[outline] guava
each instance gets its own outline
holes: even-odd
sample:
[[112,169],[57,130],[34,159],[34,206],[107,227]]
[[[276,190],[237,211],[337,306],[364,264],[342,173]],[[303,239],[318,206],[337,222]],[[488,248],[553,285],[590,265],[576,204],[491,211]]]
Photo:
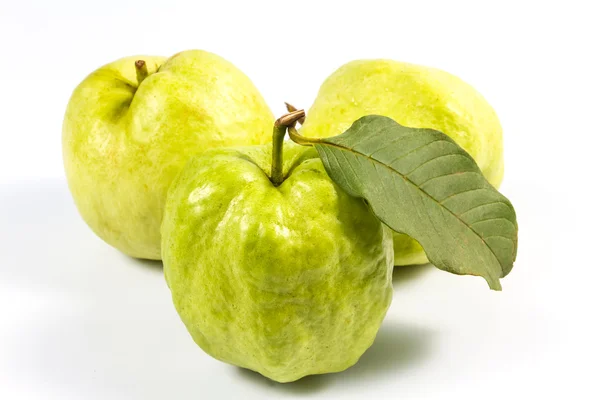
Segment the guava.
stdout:
[[[453,139],[473,157],[489,182],[498,189],[503,177],[503,151],[502,128],[494,110],[474,88],[454,75],[441,70],[397,61],[379,59],[353,61],[342,66],[324,81],[300,131],[303,136],[317,138],[329,137],[341,134],[362,116],[374,114],[386,116],[405,126],[417,128],[430,128],[443,132]],[[394,233],[395,265],[403,265],[427,263],[427,258],[421,246],[407,235]]]
[[160,227],[168,187],[191,155],[216,147],[269,143],[274,117],[260,94],[248,77],[229,62],[218,56],[204,51],[193,50],[179,53],[169,58],[150,56],[127,57],[104,66],[89,75],[75,90],[68,105],[63,126],[63,151],[64,165],[69,186],[76,205],[83,219],[100,238],[130,256],[149,259],[160,259]]
[[[218,360],[256,371],[275,381],[290,382],[307,375],[341,371],[353,365],[372,343],[389,306],[392,296],[393,247],[391,231],[378,220],[364,202],[347,194],[329,178],[315,150],[287,142],[274,158],[271,145],[210,150],[192,158],[175,180],[168,193],[162,227],[162,252],[165,276],[177,311],[195,342],[207,353]],[[278,173],[273,172],[272,160],[281,163]]]

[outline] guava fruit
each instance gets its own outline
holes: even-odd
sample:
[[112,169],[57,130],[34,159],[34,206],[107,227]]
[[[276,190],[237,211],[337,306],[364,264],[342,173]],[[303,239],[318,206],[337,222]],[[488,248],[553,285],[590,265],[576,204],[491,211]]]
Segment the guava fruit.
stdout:
[[198,50],[180,52],[170,58],[150,56],[127,57],[101,67],[83,80],[75,90],[68,105],[63,126],[63,151],[64,165],[70,190],[80,214],[93,231],[106,242],[132,257],[160,260],[160,226],[168,187],[190,156],[214,147],[269,143],[274,119],[266,103],[248,77],[226,60],[214,54]]
[[[372,60],[356,60],[343,65],[324,81],[300,131],[303,136],[311,138],[331,137],[341,134],[362,116],[375,114],[392,118],[401,125],[417,128],[429,128],[441,131],[453,139],[472,156],[487,179],[497,189],[503,179],[503,151],[502,128],[494,110],[474,88],[454,75],[438,69],[390,60],[376,59]],[[403,265],[427,263],[427,258],[421,246],[407,235],[394,233],[395,265]]]
[[[219,360],[256,371],[275,381],[289,382],[310,374],[337,372],[352,366],[372,343],[389,306],[392,296],[393,247],[391,231],[378,220],[364,202],[345,193],[328,176],[315,150],[286,142],[283,146],[283,160],[278,174],[271,174],[272,145],[212,150],[191,158],[169,190],[162,227],[162,251],[165,275],[177,311],[194,340],[206,353]],[[279,182],[269,179],[276,175],[280,177]]]

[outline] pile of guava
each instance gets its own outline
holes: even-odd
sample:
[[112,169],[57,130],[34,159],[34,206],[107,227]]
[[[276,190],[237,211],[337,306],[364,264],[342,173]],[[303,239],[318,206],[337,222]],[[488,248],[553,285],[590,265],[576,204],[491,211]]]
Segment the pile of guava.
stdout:
[[482,275],[495,290],[497,279],[509,273],[516,256],[517,223],[510,202],[496,191],[503,178],[502,128],[493,109],[473,87],[445,71],[391,60],[359,60],[346,63],[325,80],[308,112],[289,107],[289,113],[276,120],[260,93],[247,76],[229,62],[210,52],[194,50],[177,53],[173,57],[139,56],[123,58],[95,70],[77,86],[68,104],[63,127],[63,160],[69,187],[81,217],[102,240],[131,257],[162,261],[175,308],[195,342],[213,358],[258,372],[275,381],[290,382],[308,375],[341,371],[355,364],[373,342],[392,299],[393,266],[428,263],[453,273]]

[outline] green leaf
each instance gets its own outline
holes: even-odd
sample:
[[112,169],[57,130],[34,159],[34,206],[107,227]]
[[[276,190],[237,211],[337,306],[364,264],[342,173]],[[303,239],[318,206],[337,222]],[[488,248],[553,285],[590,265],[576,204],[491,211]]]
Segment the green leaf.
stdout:
[[435,130],[404,127],[388,117],[372,115],[357,120],[343,135],[312,141],[330,177],[348,193],[366,200],[378,218],[395,231],[407,234],[419,242],[424,249],[430,262],[439,268],[453,273],[482,276],[493,290],[502,290],[499,280],[511,271],[517,252],[517,225],[515,212],[511,202],[489,184],[470,155],[445,134]]

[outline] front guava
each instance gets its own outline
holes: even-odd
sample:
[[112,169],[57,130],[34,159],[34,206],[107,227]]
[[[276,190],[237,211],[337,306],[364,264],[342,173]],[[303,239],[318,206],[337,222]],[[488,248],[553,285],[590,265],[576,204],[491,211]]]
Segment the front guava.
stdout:
[[161,233],[165,275],[178,313],[195,341],[204,351],[219,360],[256,371],[278,382],[293,381],[307,375],[341,371],[353,365],[372,343],[386,313],[392,297],[393,246],[390,230],[382,225],[363,202],[346,194],[327,175],[315,150],[289,143],[283,147],[283,182],[276,187],[269,178],[271,146],[214,150],[192,159],[177,178],[169,191]]

